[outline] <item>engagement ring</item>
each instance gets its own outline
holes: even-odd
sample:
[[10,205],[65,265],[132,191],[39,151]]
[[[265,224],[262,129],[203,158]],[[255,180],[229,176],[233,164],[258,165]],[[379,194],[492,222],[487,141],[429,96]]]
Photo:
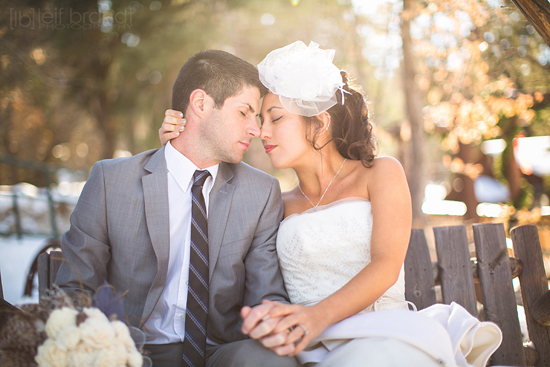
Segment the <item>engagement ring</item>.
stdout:
[[304,325],[302,324],[298,324],[297,326],[301,327],[303,329],[304,333],[303,335],[305,336],[308,335],[308,331]]

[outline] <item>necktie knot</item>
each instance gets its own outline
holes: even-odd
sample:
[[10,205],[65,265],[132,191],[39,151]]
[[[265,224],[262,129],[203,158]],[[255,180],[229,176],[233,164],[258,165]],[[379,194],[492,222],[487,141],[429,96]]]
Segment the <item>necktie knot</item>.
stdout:
[[209,171],[205,170],[196,170],[193,176],[193,186],[198,186],[202,187],[204,184],[206,180],[210,175]]

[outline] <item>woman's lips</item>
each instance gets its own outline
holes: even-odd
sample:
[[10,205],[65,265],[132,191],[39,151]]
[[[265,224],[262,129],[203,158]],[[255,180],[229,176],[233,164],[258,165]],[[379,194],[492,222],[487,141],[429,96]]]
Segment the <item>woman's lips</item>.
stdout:
[[266,153],[268,153],[272,151],[272,150],[276,148],[276,145],[265,145],[264,148]]

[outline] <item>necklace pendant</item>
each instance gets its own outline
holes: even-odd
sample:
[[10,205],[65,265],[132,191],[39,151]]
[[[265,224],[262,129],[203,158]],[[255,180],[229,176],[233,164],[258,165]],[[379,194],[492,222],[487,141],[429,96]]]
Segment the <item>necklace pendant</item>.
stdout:
[[340,167],[327,186],[317,204],[318,205],[314,205],[307,195],[304,193],[300,186],[299,182],[297,186],[298,188],[302,194],[309,202],[312,206],[314,211],[315,211],[317,210],[317,206],[320,204],[329,188],[332,183],[341,170],[343,166],[347,159],[344,159]]

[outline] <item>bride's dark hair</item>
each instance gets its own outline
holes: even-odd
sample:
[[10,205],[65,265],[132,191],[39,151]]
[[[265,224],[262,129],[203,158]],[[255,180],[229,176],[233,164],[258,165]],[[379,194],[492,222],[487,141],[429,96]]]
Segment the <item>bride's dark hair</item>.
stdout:
[[[353,86],[350,87],[348,81],[348,74],[344,71],[340,72],[344,83],[343,90],[344,102],[342,105],[342,93],[339,89],[336,93],[337,104],[326,111],[330,114],[331,120],[330,127],[332,135],[332,140],[336,145],[338,152],[345,158],[353,160],[360,160],[364,166],[368,168],[373,165],[373,161],[376,155],[376,140],[372,132],[373,126],[369,119],[369,114],[366,101],[360,89]],[[316,141],[322,128],[322,122],[315,116],[311,117],[302,117],[308,127],[308,140],[316,150],[322,149],[328,142],[322,146],[317,146]]]

